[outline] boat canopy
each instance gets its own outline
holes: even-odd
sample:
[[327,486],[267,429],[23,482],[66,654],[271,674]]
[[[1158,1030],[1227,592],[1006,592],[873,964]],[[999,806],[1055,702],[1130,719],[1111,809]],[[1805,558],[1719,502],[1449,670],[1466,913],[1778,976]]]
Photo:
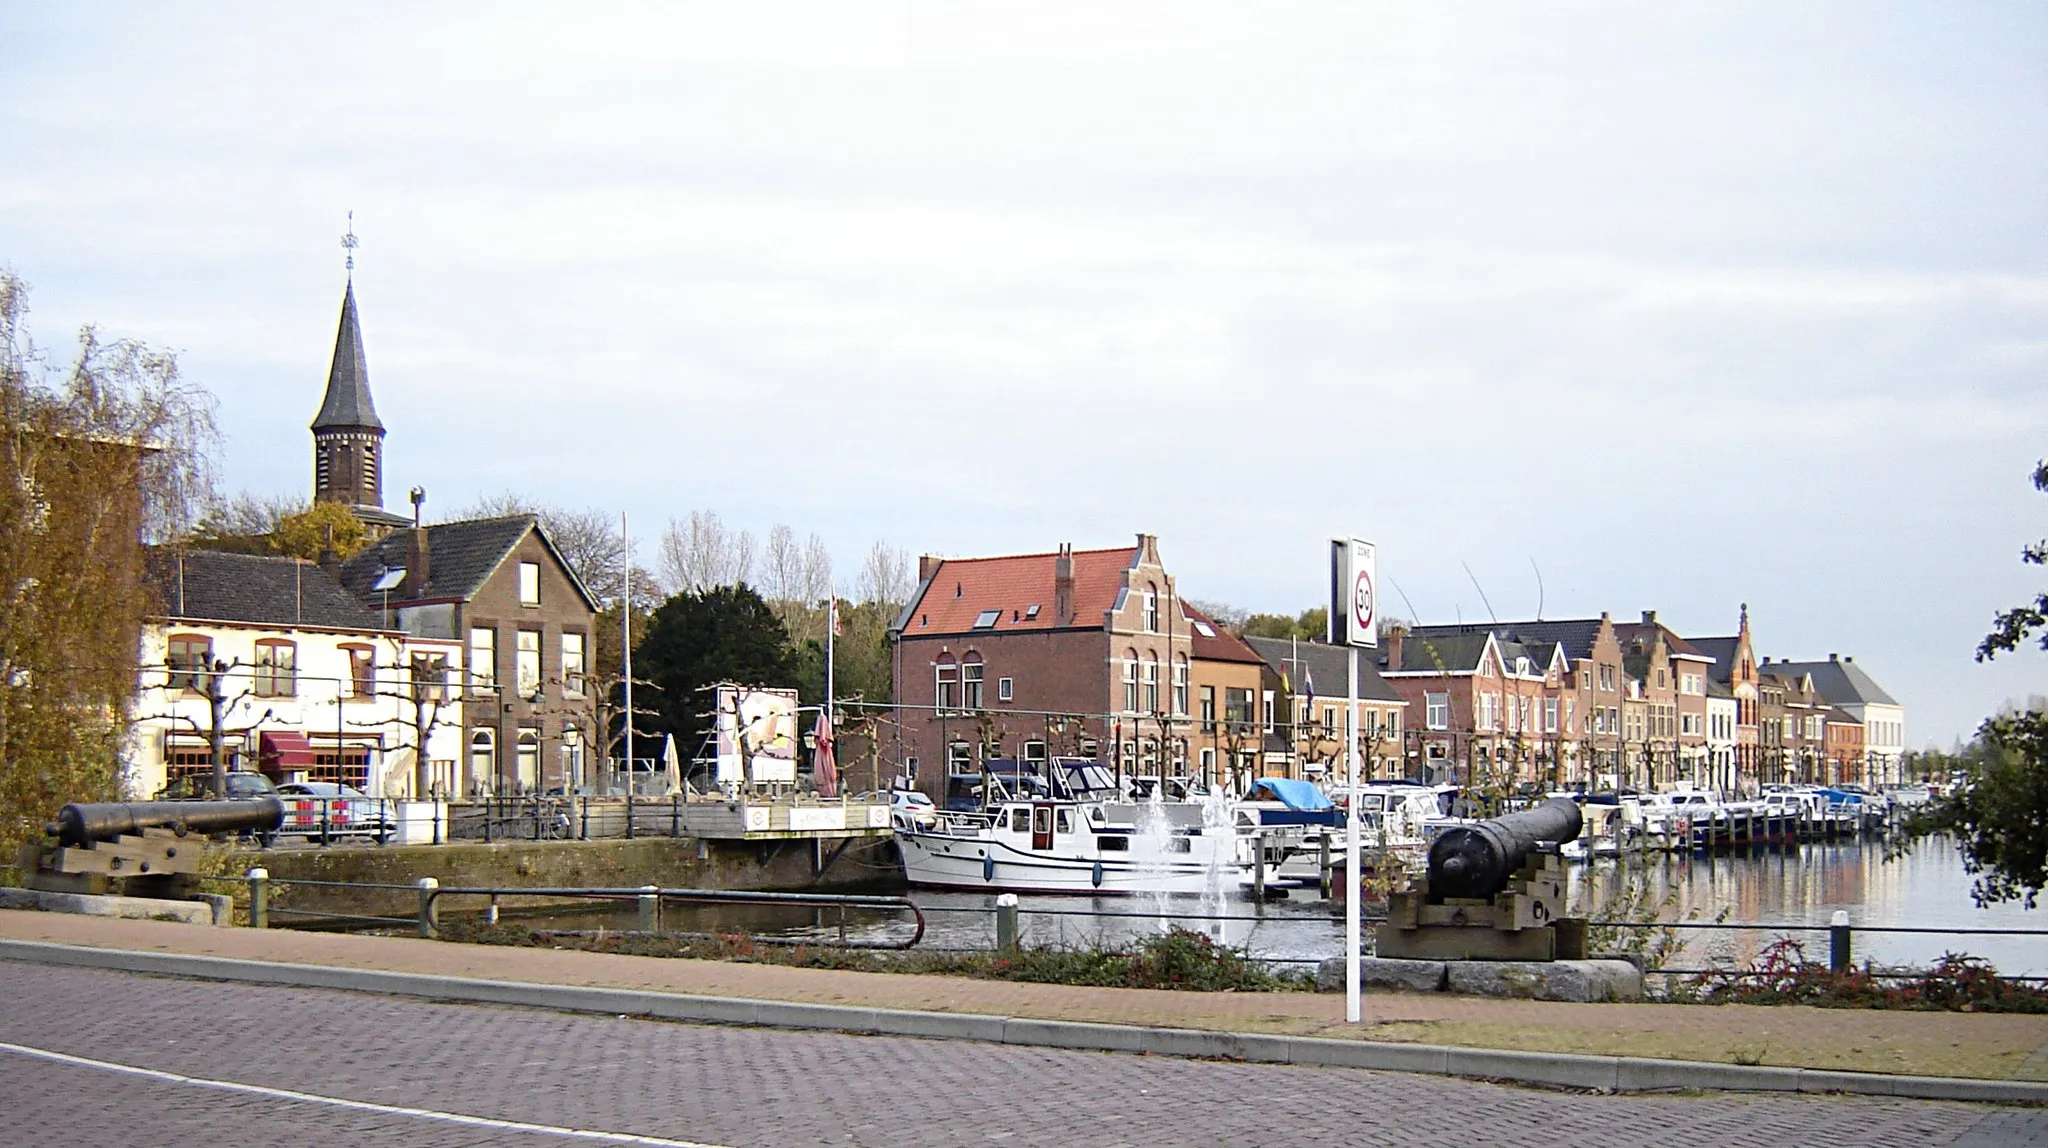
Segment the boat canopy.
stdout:
[[1244,796],[1246,801],[1279,801],[1291,810],[1306,811],[1320,811],[1334,808],[1334,802],[1312,783],[1303,780],[1269,777],[1259,779]]

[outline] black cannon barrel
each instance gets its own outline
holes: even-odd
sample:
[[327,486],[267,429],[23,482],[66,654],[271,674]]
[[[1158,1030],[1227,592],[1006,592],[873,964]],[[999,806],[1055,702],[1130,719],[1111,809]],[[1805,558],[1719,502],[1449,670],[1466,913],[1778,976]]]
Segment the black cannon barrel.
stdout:
[[46,830],[65,846],[77,846],[96,841],[109,841],[124,834],[135,834],[146,828],[170,828],[205,834],[273,831],[281,826],[284,814],[282,803],[275,797],[265,796],[250,800],[172,801],[126,803],[74,803],[65,805]]
[[1489,898],[1500,892],[1540,843],[1559,843],[1578,838],[1584,821],[1577,803],[1568,798],[1554,798],[1540,805],[1496,818],[1446,829],[1433,841],[1428,854],[1428,880],[1431,897]]

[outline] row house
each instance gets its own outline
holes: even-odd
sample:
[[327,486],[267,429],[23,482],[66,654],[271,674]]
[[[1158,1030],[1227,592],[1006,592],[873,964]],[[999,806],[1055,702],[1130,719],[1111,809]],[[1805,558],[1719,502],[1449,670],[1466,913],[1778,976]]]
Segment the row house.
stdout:
[[376,795],[406,796],[425,778],[449,767],[459,752],[461,724],[452,701],[462,670],[462,645],[452,639],[413,635],[385,623],[342,585],[332,568],[290,558],[197,551],[156,550],[147,555],[146,576],[159,609],[144,622],[132,733],[123,755],[123,790],[132,798],[147,797],[175,781],[211,774],[217,748],[227,768],[261,772],[274,781],[336,781]]
[[[1345,734],[1351,648],[1327,643],[1248,636],[1240,642],[1264,661],[1266,683],[1275,695],[1268,732],[1276,735],[1281,751],[1267,773],[1335,785],[1346,778]],[[1404,778],[1403,746],[1407,701],[1379,674],[1370,649],[1359,651],[1356,709],[1348,720],[1358,739],[1360,780]]]
[[1760,667],[1762,687],[1768,702],[1762,711],[1766,722],[1776,719],[1779,729],[1766,732],[1765,748],[1758,777],[1761,781],[1816,785],[1827,780],[1826,728],[1830,709],[1813,683],[1812,676],[1766,658]]
[[1740,608],[1738,631],[1734,635],[1688,639],[1691,645],[1712,660],[1709,668],[1710,684],[1734,706],[1732,765],[1725,765],[1726,776],[1718,780],[1717,790],[1735,796],[1753,794],[1762,753],[1761,691],[1746,602]]
[[926,793],[943,802],[947,777],[978,776],[985,762],[1001,758],[1042,759],[1049,754],[1104,757],[1123,775],[1184,776],[1191,773],[1194,629],[1151,534],[1139,534],[1132,547],[1078,551],[1065,544],[1053,552],[972,559],[921,558],[918,588],[891,630],[898,751],[905,775]]
[[1826,784],[1856,783],[1871,784],[1865,726],[1859,719],[1831,703],[1826,719],[1825,740]]
[[1240,793],[1258,778],[1269,774],[1277,760],[1281,765],[1280,776],[1295,776],[1284,768],[1286,746],[1275,730],[1276,697],[1265,660],[1247,642],[1191,605],[1182,604],[1189,623],[1195,708],[1195,773],[1206,781],[1218,781]]
[[[1424,782],[1513,789],[1539,784],[1559,784],[1568,767],[1564,751],[1574,722],[1582,717],[1562,644],[1534,645],[1502,637],[1489,627],[1394,627],[1376,668],[1410,714],[1404,750],[1408,775]],[[1615,725],[1621,722],[1618,678],[1611,708]]]
[[1891,696],[1852,657],[1831,653],[1826,660],[1775,662],[1770,666],[1773,673],[1793,673],[1807,675],[1825,703],[1834,711],[1861,724],[1864,750],[1858,776],[1842,780],[1857,780],[1874,786],[1904,782],[1905,708]]
[[1640,713],[1633,723],[1625,722],[1624,741],[1626,756],[1624,774],[1642,786],[1653,788],[1681,781],[1703,784],[1712,760],[1708,750],[1707,691],[1713,659],[1659,622],[1655,611],[1643,611],[1640,622],[1615,624],[1614,631],[1623,655],[1623,671],[1639,701]]
[[381,616],[382,623],[411,637],[455,643],[464,652],[459,711],[465,739],[462,755],[419,780],[420,792],[476,796],[586,787],[594,780],[587,767],[587,751],[597,738],[596,701],[604,689],[590,679],[597,602],[531,514],[415,526],[386,535],[341,566],[341,583]]

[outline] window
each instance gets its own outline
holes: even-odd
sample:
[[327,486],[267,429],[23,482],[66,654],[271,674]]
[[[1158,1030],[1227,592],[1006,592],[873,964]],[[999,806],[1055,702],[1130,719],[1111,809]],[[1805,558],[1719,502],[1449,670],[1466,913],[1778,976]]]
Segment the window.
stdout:
[[474,793],[492,786],[496,775],[495,735],[491,729],[479,728],[472,731],[470,738],[469,758],[470,792]]
[[1138,669],[1138,658],[1135,650],[1129,650],[1126,655],[1123,667],[1124,702],[1123,709],[1127,712],[1137,712],[1139,708]]
[[518,580],[519,598],[521,605],[531,607],[540,605],[540,593],[539,564],[532,562],[520,562],[519,567]]
[[1226,687],[1225,694],[1225,720],[1232,732],[1246,732],[1252,721],[1252,691],[1248,688]]
[[1173,670],[1173,713],[1177,716],[1185,717],[1189,711],[1189,668],[1185,655],[1176,658]]
[[970,655],[962,665],[963,707],[970,711],[984,709],[984,666],[977,656]]
[[540,692],[542,679],[541,658],[541,632],[532,630],[520,630],[516,637],[515,673],[516,693],[523,698],[531,698]]
[[1426,727],[1431,730],[1445,730],[1449,728],[1449,692],[1431,692],[1425,694]]
[[1276,716],[1275,691],[1268,690],[1263,692],[1262,699],[1261,722],[1266,733],[1274,732]]
[[1159,713],[1159,664],[1156,656],[1148,654],[1143,668],[1144,674],[1144,708],[1147,713]]
[[980,612],[973,624],[973,629],[992,629],[997,623],[1001,615],[1001,609],[988,609]]
[[972,762],[972,751],[969,743],[963,740],[955,740],[947,745],[947,763],[949,772],[958,773],[967,771]]
[[1159,629],[1159,617],[1158,598],[1156,587],[1148,584],[1143,593],[1144,628],[1147,632],[1156,633]]
[[254,691],[260,697],[288,697],[296,695],[296,648],[293,642],[279,640],[262,640],[257,643]]
[[1559,732],[1560,702],[1558,698],[1551,697],[1544,699],[1544,733],[1555,734]]
[[519,792],[532,792],[540,787],[540,736],[537,730],[530,728],[521,728],[517,733],[516,754],[516,770],[515,781]]
[[935,668],[935,706],[938,712],[945,713],[956,709],[958,704],[958,667],[950,656],[942,656]]
[[447,657],[442,654],[414,654],[410,662],[410,669],[416,696],[421,700],[437,703],[447,701]]
[[350,669],[350,696],[357,698],[368,698],[376,693],[374,651],[369,645],[347,644],[341,647],[348,657]]
[[564,693],[573,696],[583,696],[586,687],[585,636],[579,633],[564,633],[561,637],[561,666]]
[[1006,676],[998,677],[997,688],[998,702],[1009,702],[1014,700],[1014,693],[1013,678]]
[[1033,739],[1024,742],[1022,748],[1022,760],[1026,762],[1041,765],[1048,760],[1048,745],[1045,741]]
[[1499,717],[1499,694],[1485,693],[1478,696],[1478,705],[1477,728],[1488,731],[1498,729]]
[[1565,698],[1564,703],[1562,730],[1568,734],[1574,730],[1575,699]]
[[1610,664],[1600,664],[1599,671],[1600,690],[1611,691],[1616,689],[1616,676],[1615,667]]
[[203,636],[185,635],[171,637],[167,647],[166,667],[170,671],[167,682],[167,689],[206,693],[206,678],[199,671],[209,669],[212,661],[211,640]]
[[470,632],[468,674],[472,689],[480,691],[495,689],[498,680],[495,647],[495,629],[491,627],[471,627]]
[[1201,687],[1199,716],[1203,732],[1213,732],[1215,728],[1216,712],[1215,687],[1206,685]]

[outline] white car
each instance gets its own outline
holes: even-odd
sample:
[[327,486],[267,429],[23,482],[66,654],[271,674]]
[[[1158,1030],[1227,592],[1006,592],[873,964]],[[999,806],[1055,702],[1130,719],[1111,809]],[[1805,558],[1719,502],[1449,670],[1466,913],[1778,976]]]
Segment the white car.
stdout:
[[890,804],[892,811],[892,820],[900,828],[928,828],[936,824],[938,820],[936,806],[930,797],[918,790],[871,791],[856,795],[850,800],[875,804]]
[[328,836],[359,835],[385,836],[396,828],[381,803],[353,787],[337,783],[308,781],[287,783],[277,786],[277,795],[285,808],[285,818],[280,832],[319,838],[324,824]]

